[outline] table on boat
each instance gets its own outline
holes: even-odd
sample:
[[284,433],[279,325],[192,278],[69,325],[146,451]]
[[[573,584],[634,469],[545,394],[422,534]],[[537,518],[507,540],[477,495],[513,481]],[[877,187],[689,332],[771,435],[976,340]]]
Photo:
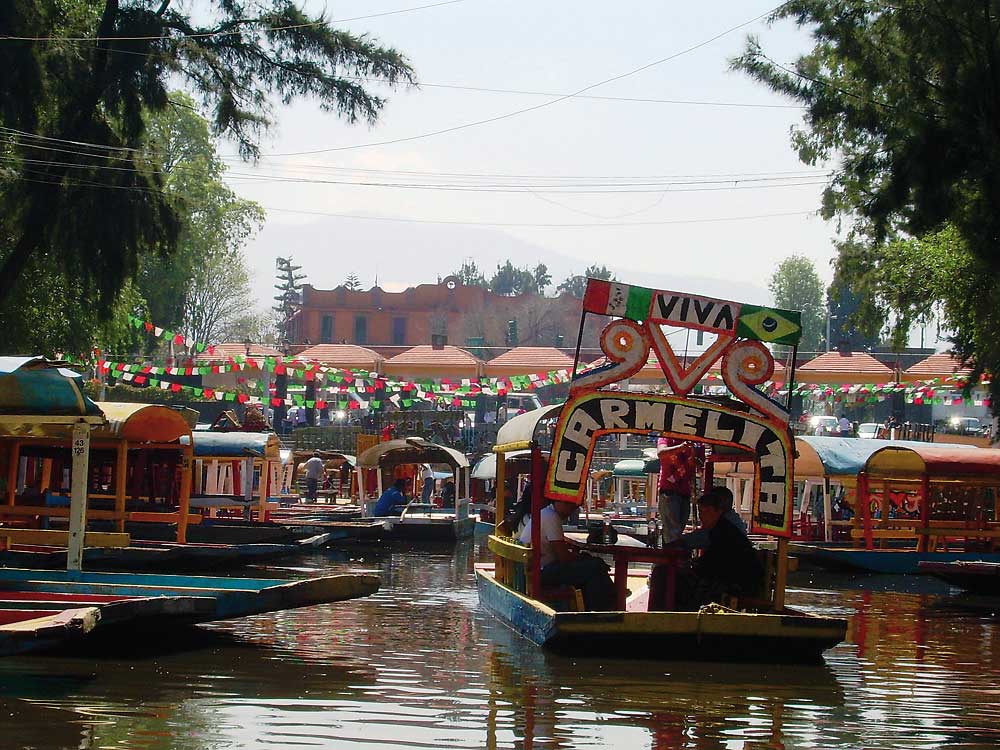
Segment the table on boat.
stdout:
[[652,563],[663,568],[665,572],[665,590],[663,600],[665,609],[673,609],[676,591],[676,572],[689,558],[689,552],[680,548],[653,548],[643,545],[636,546],[630,538],[627,543],[620,537],[617,545],[603,544],[575,543],[578,547],[591,553],[612,556],[614,561],[614,580],[616,588],[616,601],[618,612],[626,609],[628,568],[629,563],[636,562]]

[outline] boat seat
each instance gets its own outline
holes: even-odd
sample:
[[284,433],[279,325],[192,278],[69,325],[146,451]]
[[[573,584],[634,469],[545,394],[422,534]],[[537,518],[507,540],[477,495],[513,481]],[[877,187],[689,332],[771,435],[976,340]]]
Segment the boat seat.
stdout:
[[537,598],[551,606],[558,611],[575,611],[579,612],[585,610],[582,591],[578,588],[570,585],[555,585],[553,586],[542,586]]

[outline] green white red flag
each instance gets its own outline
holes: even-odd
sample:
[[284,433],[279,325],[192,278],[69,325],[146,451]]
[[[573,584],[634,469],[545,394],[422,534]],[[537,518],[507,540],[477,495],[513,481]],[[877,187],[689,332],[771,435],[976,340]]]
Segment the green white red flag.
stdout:
[[626,318],[636,321],[644,321],[649,317],[654,291],[647,288],[622,284],[615,282],[588,278],[583,304],[584,310],[591,313]]

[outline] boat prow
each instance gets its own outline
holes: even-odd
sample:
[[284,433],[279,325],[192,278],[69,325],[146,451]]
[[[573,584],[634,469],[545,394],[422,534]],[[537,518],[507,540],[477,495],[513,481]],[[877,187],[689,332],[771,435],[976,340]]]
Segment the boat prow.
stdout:
[[845,640],[848,624],[845,619],[816,616],[787,609],[777,614],[739,612],[716,606],[704,607],[696,612],[649,612],[645,611],[593,612],[560,611],[498,583],[490,566],[481,565],[476,568],[477,585],[481,603],[503,622],[531,641],[549,649],[593,656],[637,657],[676,660],[712,660],[804,663],[821,661],[823,652]]

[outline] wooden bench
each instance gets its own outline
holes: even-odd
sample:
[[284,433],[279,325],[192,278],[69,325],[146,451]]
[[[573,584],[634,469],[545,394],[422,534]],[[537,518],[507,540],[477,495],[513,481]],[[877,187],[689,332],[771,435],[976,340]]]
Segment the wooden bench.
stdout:
[[562,609],[568,611],[585,611],[582,593],[578,588],[569,585],[549,586],[542,586],[540,591],[534,591],[528,574],[532,560],[532,550],[530,546],[524,545],[510,538],[491,535],[488,539],[488,547],[496,556],[495,576],[498,582],[510,589],[526,596],[551,605],[556,609]]
[[[7,548],[12,544],[18,544],[63,547],[68,547],[69,531],[52,530],[0,528],[0,539],[5,539]],[[131,536],[127,533],[107,532],[85,532],[84,541],[84,547],[124,548],[129,546]]]
[[978,528],[952,527],[934,525],[927,527],[920,527],[915,529],[915,534],[921,537],[926,537],[926,551],[937,551],[939,545],[943,545],[943,551],[948,551],[948,539],[981,539],[989,541],[990,550],[995,550],[1000,542],[1000,528],[996,527],[986,528]]

